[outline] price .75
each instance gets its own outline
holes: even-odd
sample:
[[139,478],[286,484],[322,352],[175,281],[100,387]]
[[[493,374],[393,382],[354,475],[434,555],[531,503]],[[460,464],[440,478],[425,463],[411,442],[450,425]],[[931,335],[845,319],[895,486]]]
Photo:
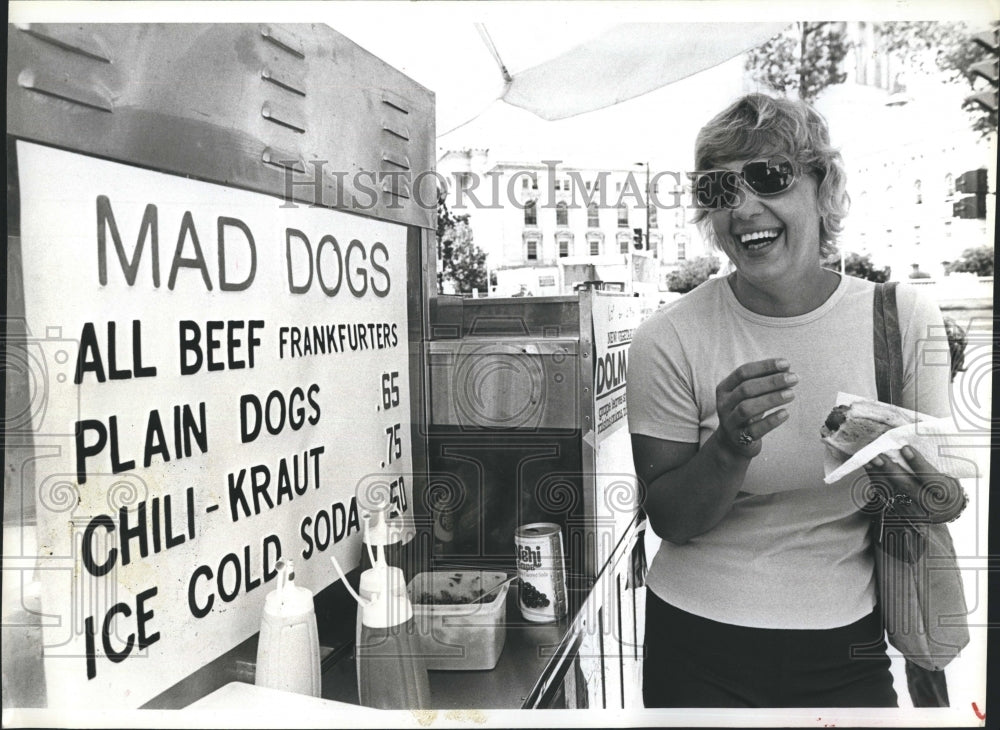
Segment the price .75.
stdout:
[[387,436],[387,463],[391,464],[394,459],[399,459],[402,455],[402,443],[400,433],[401,424],[397,423],[391,426],[386,428],[385,432]]

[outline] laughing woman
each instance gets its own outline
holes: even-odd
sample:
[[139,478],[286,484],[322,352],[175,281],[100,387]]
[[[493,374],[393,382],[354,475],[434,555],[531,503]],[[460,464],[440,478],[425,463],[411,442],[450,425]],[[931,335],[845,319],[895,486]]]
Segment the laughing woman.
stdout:
[[[694,707],[897,706],[875,594],[867,517],[852,497],[854,478],[825,486],[819,428],[839,391],[877,398],[872,341],[873,284],[823,268],[820,261],[832,252],[847,206],[843,161],[830,142],[826,121],[806,104],[754,94],[740,99],[701,129],[695,151],[698,177],[699,226],[733,263],[733,274],[711,280],[650,317],[638,330],[630,350],[628,412],[636,472],[646,489],[644,506],[651,527],[663,540],[648,573],[644,694],[646,706]],[[937,305],[902,287],[897,294],[905,364],[904,405],[938,417],[949,414],[948,366],[928,365],[920,355],[920,342],[930,328],[943,326]],[[919,454],[905,453],[916,473],[912,486],[945,476],[934,474]]]

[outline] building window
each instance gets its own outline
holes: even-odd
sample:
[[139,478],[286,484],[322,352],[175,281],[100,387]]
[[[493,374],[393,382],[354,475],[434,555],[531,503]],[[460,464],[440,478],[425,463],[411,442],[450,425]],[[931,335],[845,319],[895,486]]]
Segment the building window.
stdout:
[[564,202],[558,202],[556,209],[556,224],[563,227],[568,226],[568,205]]
[[677,261],[686,261],[686,242],[682,240],[678,240],[677,245]]
[[922,184],[920,179],[914,180],[914,188],[915,200],[916,204],[922,204]]
[[589,243],[590,255],[593,256],[600,256],[600,240],[596,237],[591,239]]
[[951,173],[946,173],[945,180],[946,196],[953,196],[955,193],[954,177]]
[[623,203],[618,205],[617,212],[618,228],[628,228],[628,210],[626,205]]
[[524,222],[526,226],[537,226],[537,210],[536,201],[530,201],[526,203],[524,210]]
[[628,253],[630,249],[630,237],[620,236],[619,239],[619,243],[620,253]]
[[538,241],[533,239],[526,241],[526,260],[530,261],[534,261],[538,260]]
[[565,239],[560,239],[558,242],[558,255],[560,258],[569,257],[569,241]]
[[658,212],[656,206],[650,206],[649,211],[649,226],[652,230],[658,228]]
[[589,228],[599,228],[599,210],[596,203],[591,203],[588,207],[588,222],[587,224]]

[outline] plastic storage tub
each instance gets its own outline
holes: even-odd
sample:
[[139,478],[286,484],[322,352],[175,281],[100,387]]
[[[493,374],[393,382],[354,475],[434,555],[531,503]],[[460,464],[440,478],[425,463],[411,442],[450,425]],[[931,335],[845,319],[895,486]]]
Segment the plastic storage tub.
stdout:
[[503,649],[506,637],[505,610],[509,584],[503,586],[479,602],[471,605],[467,602],[508,579],[503,572],[468,570],[421,572],[410,581],[408,589],[421,649],[428,669],[437,670],[487,670],[495,668]]

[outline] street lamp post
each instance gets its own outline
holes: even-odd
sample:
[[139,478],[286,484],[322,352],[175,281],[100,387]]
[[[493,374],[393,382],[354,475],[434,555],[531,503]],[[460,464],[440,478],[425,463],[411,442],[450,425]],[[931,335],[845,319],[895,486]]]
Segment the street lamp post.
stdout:
[[[644,200],[645,212],[645,248],[651,251],[650,228],[650,166],[648,162],[637,162],[634,164],[645,167],[646,176],[645,185],[645,196]],[[654,249],[654,257],[657,255]]]

